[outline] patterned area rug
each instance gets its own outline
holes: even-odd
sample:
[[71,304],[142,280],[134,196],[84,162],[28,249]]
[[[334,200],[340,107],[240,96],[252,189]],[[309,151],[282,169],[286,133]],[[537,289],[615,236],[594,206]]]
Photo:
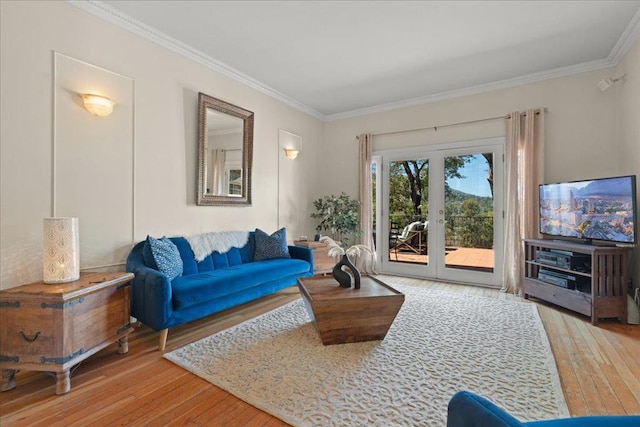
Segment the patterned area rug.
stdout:
[[384,340],[324,347],[300,299],[265,314],[164,355],[168,359],[243,400],[295,426],[393,425],[442,426],[446,424],[447,402],[456,391],[466,389],[488,398],[524,421],[569,415],[561,389],[554,359],[535,304],[508,301],[404,286],[394,286],[406,294],[405,303]]

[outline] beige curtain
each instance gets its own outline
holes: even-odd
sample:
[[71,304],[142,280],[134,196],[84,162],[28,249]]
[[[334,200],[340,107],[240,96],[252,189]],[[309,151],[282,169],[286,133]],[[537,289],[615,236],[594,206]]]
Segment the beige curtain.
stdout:
[[214,149],[210,152],[212,152],[211,171],[212,183],[210,187],[210,192],[215,195],[228,195],[228,189],[225,189],[225,151],[221,149]]
[[505,150],[506,170],[505,219],[503,284],[501,291],[521,294],[524,269],[524,248],[523,239],[538,237],[538,186],[544,177],[544,109],[531,109],[523,113],[516,111],[511,113],[507,121],[507,134]]
[[358,137],[359,143],[359,196],[360,204],[359,221],[361,229],[363,232],[360,238],[360,243],[368,247],[374,254],[370,257],[359,257],[356,264],[359,270],[364,273],[375,273],[375,262],[376,258],[375,251],[375,245],[372,234],[373,226],[372,178],[371,170],[373,137],[371,134],[362,134]]

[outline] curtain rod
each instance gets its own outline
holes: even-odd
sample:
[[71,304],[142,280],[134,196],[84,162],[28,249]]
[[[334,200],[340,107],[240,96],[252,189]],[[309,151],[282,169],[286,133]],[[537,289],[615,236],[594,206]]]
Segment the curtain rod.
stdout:
[[[436,126],[432,126],[428,127],[411,129],[405,130],[393,131],[375,134],[372,134],[372,136],[380,136],[396,134],[421,131],[432,129],[436,131],[440,128],[452,127],[455,126],[496,120],[501,119],[510,119],[512,115],[508,114],[506,115],[493,117],[461,122],[454,123]],[[539,115],[542,111],[547,112],[547,107],[535,110],[535,114]],[[526,116],[526,111],[519,114],[522,116]],[[359,136],[356,136],[356,139],[359,139]]]

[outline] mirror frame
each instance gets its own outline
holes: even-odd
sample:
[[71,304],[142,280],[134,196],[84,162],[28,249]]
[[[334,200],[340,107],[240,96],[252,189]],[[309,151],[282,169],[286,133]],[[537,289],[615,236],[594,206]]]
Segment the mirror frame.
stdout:
[[[198,99],[198,169],[197,206],[208,206],[251,205],[251,175],[253,151],[253,141],[254,113],[242,108],[199,92]],[[208,153],[207,132],[207,108],[239,118],[243,120],[242,165],[242,192],[240,197],[224,195],[217,195],[206,193]]]

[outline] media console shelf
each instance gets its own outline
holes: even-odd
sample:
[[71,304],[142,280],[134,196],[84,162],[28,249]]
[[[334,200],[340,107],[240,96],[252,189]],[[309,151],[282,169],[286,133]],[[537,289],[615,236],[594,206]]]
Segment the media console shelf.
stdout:
[[[525,300],[530,296],[544,300],[591,317],[591,323],[596,326],[600,318],[618,318],[622,323],[627,321],[627,294],[628,262],[630,249],[626,248],[591,245],[553,240],[545,240],[525,239],[525,274],[523,286]],[[551,278],[559,277],[561,283],[567,275],[576,279],[578,284],[574,289],[570,289],[574,283],[570,283],[569,288],[538,279],[541,268]],[[576,257],[582,256],[580,264],[566,263],[574,253]],[[564,258],[555,263],[553,254],[560,254]]]

